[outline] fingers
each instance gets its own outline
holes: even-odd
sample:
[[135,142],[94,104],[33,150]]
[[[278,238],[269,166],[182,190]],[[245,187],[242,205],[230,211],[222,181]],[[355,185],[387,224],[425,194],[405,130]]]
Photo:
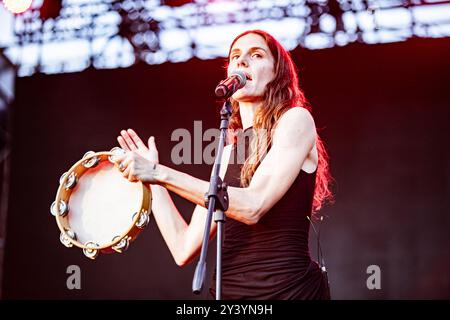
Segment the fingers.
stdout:
[[120,162],[118,166],[119,169],[122,173],[123,177],[127,179],[132,182],[137,181],[137,179],[134,175],[134,171],[132,163],[131,165],[132,160],[128,156],[124,161]]
[[115,165],[122,174],[125,170],[126,170],[129,165],[131,161],[130,157],[132,152],[128,151],[125,154],[121,155],[115,155],[113,159]]
[[118,136],[120,137],[117,137],[117,140],[121,148],[127,151],[130,151],[130,149],[125,141],[122,136]]
[[138,148],[147,148],[147,147],[136,133],[134,130],[130,129],[128,129],[127,132],[135,144]]
[[123,130],[121,131],[121,135],[124,140],[128,146],[129,150],[133,151],[139,148],[137,146],[135,143],[128,133],[127,131]]
[[133,155],[130,151],[130,153],[128,153],[124,156],[120,158],[118,158],[118,162],[119,170],[123,172],[128,168],[130,164],[133,160]]
[[124,170],[122,162],[127,158],[129,150],[124,154],[120,154],[114,155],[113,154],[112,159],[114,163],[119,169],[121,171],[123,171]]
[[131,166],[128,166],[122,173],[123,176],[130,181],[133,181],[134,178],[132,174]]
[[127,166],[129,167],[125,167],[125,170],[123,170],[122,174],[124,178],[128,179],[129,180],[130,180],[129,175],[130,177],[131,170],[131,166]]
[[155,138],[152,135],[148,140],[148,148],[151,150],[156,150]]
[[123,139],[122,144],[123,142],[127,145],[127,150],[146,149],[147,149],[147,147],[133,129],[128,129],[127,131],[123,130],[121,132],[121,139]]

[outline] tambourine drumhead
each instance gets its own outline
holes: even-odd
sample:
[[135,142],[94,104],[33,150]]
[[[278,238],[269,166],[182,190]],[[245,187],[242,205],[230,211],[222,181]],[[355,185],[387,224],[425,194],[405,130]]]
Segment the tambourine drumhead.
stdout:
[[135,239],[140,232],[148,223],[151,206],[151,193],[149,187],[139,182],[130,182],[124,178],[114,164],[112,152],[101,152],[97,153],[89,152],[68,171],[62,176],[55,201],[52,205],[51,210],[52,214],[56,216],[57,223],[61,232],[60,241],[68,247],[75,246],[82,248],[86,256],[90,258],[95,258],[99,252],[121,252],[127,249],[129,242]]
[[112,242],[113,238],[127,232],[131,225],[134,213],[139,212],[142,198],[142,186],[137,183],[131,183],[125,179],[113,164],[105,161],[94,168],[86,172],[82,175],[73,191],[68,204],[70,209],[68,213],[68,222],[72,229],[77,235],[77,240],[82,243],[91,241],[96,243],[101,247],[108,245]]

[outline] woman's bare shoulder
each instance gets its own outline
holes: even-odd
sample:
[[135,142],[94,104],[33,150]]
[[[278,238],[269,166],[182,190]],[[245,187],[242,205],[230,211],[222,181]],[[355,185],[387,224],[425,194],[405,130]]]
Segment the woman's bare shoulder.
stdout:
[[279,121],[279,125],[296,126],[298,127],[301,124],[310,125],[308,126],[314,125],[314,120],[310,112],[306,108],[300,107],[293,107],[289,109],[280,117]]
[[315,136],[316,132],[314,120],[312,116],[308,110],[304,108],[300,107],[294,107],[285,112],[280,118],[277,123],[276,130],[274,137],[274,142],[282,142],[283,145],[288,145],[295,144],[299,141],[305,141],[305,138],[313,140]]

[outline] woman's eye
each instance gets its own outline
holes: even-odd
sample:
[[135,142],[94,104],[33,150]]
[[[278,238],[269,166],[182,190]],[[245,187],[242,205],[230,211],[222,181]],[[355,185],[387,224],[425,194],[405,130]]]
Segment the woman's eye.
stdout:
[[238,56],[240,55],[234,55],[232,56],[231,56],[230,60],[234,60],[240,57]]
[[251,56],[254,57],[261,58],[262,56],[262,55],[258,53],[255,53]]

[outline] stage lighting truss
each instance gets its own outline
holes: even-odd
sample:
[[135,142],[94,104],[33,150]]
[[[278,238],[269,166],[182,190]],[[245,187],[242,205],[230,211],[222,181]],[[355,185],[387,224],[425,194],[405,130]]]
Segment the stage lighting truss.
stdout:
[[19,76],[26,76],[37,72],[52,73],[75,72],[92,67],[97,69],[127,67],[140,62],[151,64],[186,61],[194,57],[208,59],[226,56],[229,43],[239,32],[251,28],[260,28],[268,31],[278,38],[289,50],[299,46],[314,49],[319,49],[359,42],[369,44],[402,41],[415,37],[450,37],[450,1],[424,0],[270,0],[199,0],[188,3],[178,1],[176,6],[170,6],[171,1],[145,0],[63,0],[59,16],[41,19],[40,10],[44,0],[35,0],[32,8],[23,14],[15,16],[12,22],[13,37],[5,49],[6,54],[19,68]]

